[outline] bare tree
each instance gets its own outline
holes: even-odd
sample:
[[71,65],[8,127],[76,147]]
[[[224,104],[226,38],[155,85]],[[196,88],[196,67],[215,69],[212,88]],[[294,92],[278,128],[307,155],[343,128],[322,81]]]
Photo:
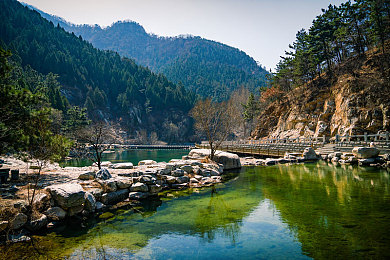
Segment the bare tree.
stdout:
[[233,131],[235,124],[238,120],[236,116],[235,109],[231,101],[217,103],[212,101],[211,99],[199,100],[189,114],[194,118],[195,122],[195,129],[202,135],[207,137],[210,148],[210,159],[213,160],[214,158],[215,152]]
[[99,169],[101,169],[101,165],[103,152],[110,148],[111,145],[115,142],[116,138],[114,129],[104,122],[100,121],[86,126],[79,131],[77,135],[78,143],[78,147],[75,149],[80,153],[82,157],[86,157],[94,162],[96,162]]

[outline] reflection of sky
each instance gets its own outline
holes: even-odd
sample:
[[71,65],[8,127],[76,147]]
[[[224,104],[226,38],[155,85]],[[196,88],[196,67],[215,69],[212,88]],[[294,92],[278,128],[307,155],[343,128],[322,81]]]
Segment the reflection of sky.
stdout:
[[226,236],[223,229],[217,230],[215,238],[210,242],[208,242],[198,236],[191,235],[169,234],[162,235],[149,241],[148,245],[135,254],[135,258],[149,258],[156,259],[170,257],[174,259],[183,259],[204,258],[215,259],[264,258],[268,259],[287,258],[307,258],[301,254],[301,246],[299,242],[295,241],[294,237],[288,229],[287,225],[281,222],[278,212],[274,208],[269,200],[264,200],[253,211],[250,215],[243,219],[240,231],[237,235],[235,243],[232,243],[231,238]]

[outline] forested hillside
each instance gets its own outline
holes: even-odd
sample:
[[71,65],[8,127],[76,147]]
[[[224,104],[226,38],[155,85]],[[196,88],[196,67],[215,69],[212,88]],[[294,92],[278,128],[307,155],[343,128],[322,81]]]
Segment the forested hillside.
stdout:
[[45,18],[51,21],[56,25],[58,24],[66,30],[82,37],[98,48],[116,51],[126,57],[134,58],[137,63],[148,67],[156,73],[162,73],[175,83],[181,82],[186,88],[202,96],[211,96],[218,100],[227,99],[233,91],[243,86],[254,92],[265,85],[267,72],[245,53],[235,48],[216,42],[193,36],[167,37],[160,37],[146,33],[142,26],[134,22],[118,22],[104,29],[96,25],[74,25],[58,17],[49,15],[38,10]]
[[[88,42],[70,33],[41,17],[39,13],[23,6],[19,2],[12,0],[2,0],[0,4],[0,47],[11,51],[13,62],[22,68],[30,68],[45,75],[52,73],[58,75],[58,89],[72,105],[86,106],[90,118],[98,120],[108,120],[119,121],[131,133],[144,129],[157,132],[164,129],[159,137],[171,140],[179,139],[186,135],[189,129],[189,122],[187,114],[196,98],[182,87],[170,82],[165,76],[155,74],[146,68],[136,65],[134,61],[111,51],[102,51],[95,48]],[[174,127],[180,126],[181,132],[176,131],[173,138],[167,129]],[[59,106],[63,105],[55,103]]]
[[390,48],[389,44],[390,34],[390,2],[379,0],[358,0],[352,3],[347,2],[339,6],[330,5],[321,15],[317,16],[312,25],[309,29],[299,31],[295,42],[290,45],[290,49],[278,64],[276,72],[272,78],[272,87],[263,92],[261,100],[263,108],[255,135],[258,139],[265,136],[282,137],[313,136],[324,136],[363,134],[364,132],[373,133],[390,130]]

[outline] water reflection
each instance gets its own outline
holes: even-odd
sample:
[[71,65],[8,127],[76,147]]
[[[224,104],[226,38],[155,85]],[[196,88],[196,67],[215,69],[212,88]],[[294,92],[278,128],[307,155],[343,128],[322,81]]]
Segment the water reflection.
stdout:
[[[52,233],[46,236],[36,236],[34,246],[44,253],[41,258],[117,259],[122,258],[143,258],[162,259],[169,257],[174,259],[197,258],[304,258],[308,256],[315,258],[389,258],[390,202],[388,173],[370,168],[348,167],[338,167],[321,163],[298,165],[278,165],[270,167],[245,168],[238,176],[233,174],[232,179],[224,184],[211,188],[166,193],[161,199],[144,204],[142,208],[118,211],[113,217],[103,222],[91,222],[87,228],[69,225],[65,230]],[[32,249],[31,245],[14,245],[11,251],[4,256],[9,259],[22,257],[26,254],[32,258],[39,258],[38,254]]]

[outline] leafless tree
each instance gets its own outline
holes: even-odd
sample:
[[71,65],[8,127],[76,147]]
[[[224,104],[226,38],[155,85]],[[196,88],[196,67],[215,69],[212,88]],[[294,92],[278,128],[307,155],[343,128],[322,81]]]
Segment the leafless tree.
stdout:
[[86,126],[80,130],[77,135],[78,142],[76,150],[81,157],[86,157],[94,162],[96,162],[99,169],[101,169],[101,165],[103,152],[109,149],[116,139],[116,135],[114,130],[111,126],[104,122],[100,121],[101,122],[91,123],[90,125]]
[[210,148],[210,159],[213,160],[216,151],[220,146],[227,138],[233,131],[235,124],[238,119],[236,115],[234,106],[231,101],[221,102],[213,102],[211,99],[199,100],[189,114],[194,118],[195,122],[195,129],[202,135],[207,137]]

